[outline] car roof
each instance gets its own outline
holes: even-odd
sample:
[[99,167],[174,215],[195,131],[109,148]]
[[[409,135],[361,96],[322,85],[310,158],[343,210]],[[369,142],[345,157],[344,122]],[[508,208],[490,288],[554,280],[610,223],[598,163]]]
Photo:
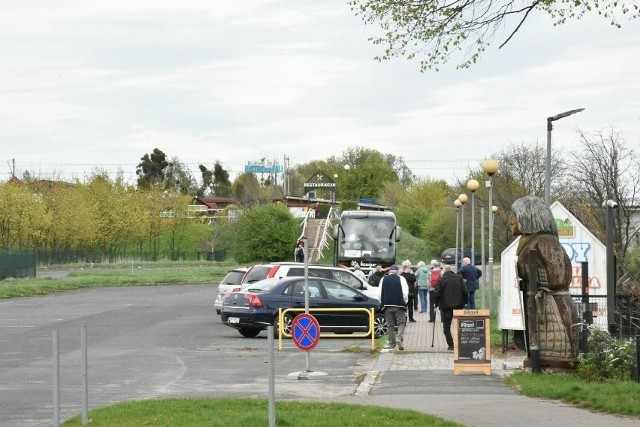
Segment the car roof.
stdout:
[[[304,279],[304,276],[286,276],[284,277],[276,277],[263,279],[252,283],[247,283],[243,284],[241,292],[246,292],[249,288],[258,287],[262,287],[266,285],[270,285],[274,286],[281,283],[286,283],[294,281],[299,281],[300,279]],[[308,280],[321,280],[324,282],[332,282],[351,289],[348,285],[334,279],[313,277],[309,277]]]

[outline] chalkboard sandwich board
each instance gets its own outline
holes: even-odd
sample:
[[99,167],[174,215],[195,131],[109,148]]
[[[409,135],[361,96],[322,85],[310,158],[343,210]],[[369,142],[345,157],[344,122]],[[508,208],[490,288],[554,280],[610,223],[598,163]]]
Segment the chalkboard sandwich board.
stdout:
[[458,375],[462,372],[481,372],[491,376],[490,330],[490,314],[489,310],[476,310],[466,309],[464,310],[454,310],[453,328],[454,348],[454,374]]

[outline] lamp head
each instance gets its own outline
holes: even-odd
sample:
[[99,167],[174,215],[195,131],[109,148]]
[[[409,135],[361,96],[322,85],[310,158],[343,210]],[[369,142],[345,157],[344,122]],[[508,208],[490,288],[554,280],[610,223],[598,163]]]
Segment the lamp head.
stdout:
[[344,166],[345,171],[349,171],[350,169],[350,165],[346,164]]
[[458,200],[463,204],[468,200],[468,196],[464,193],[462,193],[458,196]]
[[477,180],[473,179],[467,182],[467,189],[473,193],[479,188],[479,183]]
[[486,159],[483,164],[483,171],[490,176],[494,175],[498,170],[499,164],[498,166],[498,162],[496,159],[490,158],[492,159]]
[[454,202],[455,207],[458,208],[462,205],[462,202],[458,199],[457,198]]
[[498,207],[494,205],[493,205],[491,209],[493,213],[496,213],[498,211]]

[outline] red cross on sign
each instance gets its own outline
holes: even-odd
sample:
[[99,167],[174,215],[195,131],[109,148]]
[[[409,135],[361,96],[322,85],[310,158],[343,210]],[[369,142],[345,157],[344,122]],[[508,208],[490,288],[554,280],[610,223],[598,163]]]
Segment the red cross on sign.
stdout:
[[306,313],[302,313],[294,318],[291,329],[292,338],[296,346],[301,350],[310,351],[318,344],[320,336],[320,327],[318,322],[314,316]]

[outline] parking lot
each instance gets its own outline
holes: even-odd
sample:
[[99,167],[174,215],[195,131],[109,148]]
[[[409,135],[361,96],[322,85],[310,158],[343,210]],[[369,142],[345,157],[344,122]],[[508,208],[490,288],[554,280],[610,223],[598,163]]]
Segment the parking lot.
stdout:
[[[91,408],[133,399],[177,397],[213,397],[268,396],[268,341],[266,332],[255,338],[243,338],[233,329],[223,325],[212,306],[217,287],[208,285],[183,285],[118,288],[95,288],[31,298],[18,298],[0,302],[0,417],[3,426],[50,426],[53,418],[53,330],[58,331],[60,355],[60,383],[61,419],[81,413],[82,392],[81,325],[87,325],[89,404]],[[283,351],[275,353],[275,391],[278,398],[315,396],[335,396],[353,394],[362,373],[368,371],[375,360],[369,353],[345,352],[344,347],[352,346],[369,347],[370,341],[366,339],[321,339],[319,344],[310,354],[310,370],[326,372],[329,377],[321,382],[291,380],[287,377],[291,372],[306,370],[306,356],[287,339]]]

